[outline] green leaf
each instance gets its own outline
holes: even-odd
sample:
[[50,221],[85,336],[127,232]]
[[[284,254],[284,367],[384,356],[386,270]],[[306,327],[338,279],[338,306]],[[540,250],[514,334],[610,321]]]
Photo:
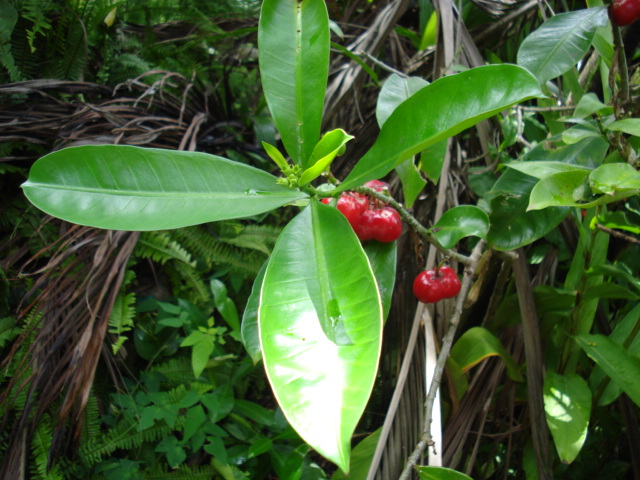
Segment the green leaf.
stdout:
[[568,212],[567,207],[552,207],[536,211],[527,211],[531,191],[538,180],[509,168],[496,183],[490,193],[491,197],[490,229],[487,235],[487,241],[494,248],[498,250],[512,250],[531,243],[545,235],[555,228],[564,218]]
[[[561,144],[552,148],[547,147],[547,142],[542,142],[524,155],[522,159],[526,161],[555,161],[567,164],[577,165],[592,169],[601,164],[605,157],[609,148],[609,144],[603,136],[585,138],[577,143],[566,145]],[[549,139],[549,143],[553,145],[554,139]]]
[[401,181],[403,192],[403,196],[405,200],[405,205],[407,208],[411,208],[420,193],[423,189],[427,182],[423,178],[415,164],[414,158],[409,158],[396,167],[396,172]]
[[631,354],[614,341],[602,335],[581,334],[574,337],[577,344],[584,350],[587,355],[595,361],[598,365],[633,401],[636,405],[640,405],[640,377],[637,375],[640,370],[640,358]]
[[575,66],[584,56],[590,47],[597,28],[606,25],[608,21],[607,9],[603,7],[598,7],[559,14],[550,18],[539,28],[526,37],[522,43],[517,55],[517,63],[531,71],[542,85],[548,81],[561,75]]
[[227,295],[227,289],[223,282],[215,278],[210,281],[210,287],[213,295],[216,308],[226,322],[230,327],[232,331],[239,331],[241,327],[237,310],[234,303]]
[[640,137],[640,118],[626,118],[614,122],[608,125],[606,129],[610,131],[618,131],[626,133],[632,135]]
[[423,480],[473,480],[468,476],[455,470],[443,467],[427,466],[415,466],[416,470],[420,479]]
[[262,84],[267,104],[281,136],[285,148],[294,163],[306,169],[309,165],[309,158],[319,138],[328,72],[330,37],[328,16],[324,0],[265,0],[262,6],[258,32],[259,64]]
[[465,332],[456,342],[453,347],[451,352],[451,356],[458,366],[465,372],[485,359],[491,356],[499,356],[505,363],[510,378],[520,382],[525,381],[518,369],[517,365],[511,356],[505,349],[498,338],[486,329],[481,327],[473,327]]
[[366,480],[371,463],[377,446],[381,431],[381,427],[379,429],[367,436],[354,447],[352,454],[350,463],[349,474],[345,475],[341,470],[338,470],[332,475],[331,480]]
[[612,195],[619,193],[627,193],[627,196],[635,194],[640,188],[640,172],[636,170],[630,165],[626,163],[612,163],[602,165],[590,173],[589,179],[592,189],[597,192]]
[[54,152],[39,159],[32,168],[28,179],[22,186],[28,199],[46,213],[74,223],[101,228],[123,230],[154,230],[176,228],[207,222],[248,216],[266,212],[305,197],[304,193],[277,184],[275,177],[258,169],[205,153],[142,148],[130,146],[101,145],[72,147]]
[[461,205],[450,209],[445,212],[432,228],[434,235],[443,247],[449,249],[454,247],[460,240],[469,236],[476,236],[484,239],[489,229],[489,217],[483,210],[477,207],[469,205]]
[[397,253],[397,242],[388,242],[390,243],[374,242],[369,242],[364,246],[364,250],[368,258],[376,279],[381,299],[383,311],[383,318],[386,320],[390,309],[396,277]]
[[376,141],[370,150],[361,158],[342,184],[338,188],[343,191],[363,184],[369,180],[381,178],[405,160],[438,142],[454,135],[493,115],[519,102],[542,95],[536,80],[529,72],[515,65],[489,65],[471,69],[454,75],[441,78],[426,86],[410,97],[396,108],[384,124]]
[[557,161],[528,161],[524,162],[513,162],[506,165],[508,167],[519,171],[527,175],[541,179],[557,173],[580,171],[586,171],[587,173],[591,171],[589,168]]
[[319,176],[322,172],[326,170],[334,159],[348,142],[355,137],[348,135],[343,129],[336,129],[325,134],[315,147],[312,153],[308,163],[310,167],[302,173],[299,182],[300,186],[306,185]]
[[243,344],[255,366],[262,358],[262,354],[260,345],[258,321],[258,312],[262,285],[268,261],[266,261],[262,266],[253,284],[252,290],[246,305],[242,320],[241,329],[241,336]]
[[349,468],[350,439],[367,402],[374,383],[381,346],[382,312],[376,281],[364,251],[346,219],[337,209],[314,201],[285,227],[270,258],[263,283],[259,313],[260,340],[266,372],[279,404],[289,422],[306,442],[345,471]]
[[531,191],[529,205],[527,210],[538,210],[552,206],[579,206],[587,205],[593,201],[593,195],[588,185],[587,180],[590,172],[587,170],[573,170],[557,173],[547,176],[538,182]]
[[544,405],[547,423],[553,438],[559,457],[563,463],[570,463],[576,458],[583,446],[586,439],[591,410],[592,398],[591,391],[586,381],[581,377],[575,374],[560,375],[549,370],[545,377],[543,391]]
[[391,74],[385,81],[380,91],[377,102],[376,109],[376,117],[379,127],[382,127],[386,121],[396,108],[408,98],[430,83],[420,77],[403,77],[397,74]]
[[286,159],[278,149],[274,146],[268,143],[263,141],[262,145],[269,157],[275,162],[282,172],[285,172],[290,166]]

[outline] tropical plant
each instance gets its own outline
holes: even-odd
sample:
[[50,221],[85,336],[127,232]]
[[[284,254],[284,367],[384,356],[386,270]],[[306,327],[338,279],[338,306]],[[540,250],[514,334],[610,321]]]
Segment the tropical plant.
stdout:
[[[519,438],[520,463],[517,468],[531,478],[576,477],[589,469],[591,458],[578,459],[580,451],[597,449],[586,440],[588,430],[596,441],[622,421],[631,425],[640,402],[634,373],[638,360],[633,351],[639,315],[630,300],[637,300],[637,239],[637,195],[640,190],[637,171],[638,121],[619,27],[610,25],[604,6],[556,14],[525,38],[518,50],[517,65],[496,63],[451,73],[426,85],[420,80],[394,76],[386,82],[378,102],[379,136],[340,183],[328,170],[352,137],[339,128],[320,136],[329,57],[329,23],[326,7],[321,0],[268,0],[263,4],[258,34],[260,67],[265,97],[288,156],[267,143],[265,149],[281,171],[281,178],[218,156],[122,146],[90,146],[65,149],[43,157],[33,167],[23,189],[32,202],[50,214],[85,225],[122,230],[168,229],[258,215],[289,204],[302,209],[283,230],[254,284],[243,319],[242,338],[251,358],[262,362],[284,416],[308,444],[348,473],[352,436],[374,386],[381,347],[383,325],[393,287],[396,244],[360,244],[348,222],[336,209],[317,200],[354,191],[395,208],[409,227],[451,261],[465,266],[461,291],[448,318],[424,412],[424,430],[400,477],[407,479],[434,438],[432,409],[447,366],[452,426],[474,389],[486,387],[488,398],[499,398],[500,369],[485,384],[467,381],[470,369],[488,357],[499,357],[509,379],[512,406],[518,389],[525,381],[530,438]],[[414,204],[425,184],[419,172],[438,182],[448,139],[506,110],[500,121],[504,139],[492,149],[501,169],[471,183],[480,202],[449,209],[428,228],[398,201],[363,184],[398,169],[407,204]],[[500,463],[511,456],[510,436],[446,463],[468,463],[467,472],[487,477],[501,469],[505,477],[511,473]],[[458,336],[456,330],[484,293],[486,320]],[[556,275],[543,268],[534,289],[527,263],[535,265],[543,258],[555,261],[561,252],[567,255]],[[434,465],[416,468],[420,478],[467,478],[462,474]],[[619,398],[625,415],[609,419],[599,409]],[[585,91],[588,80],[599,72],[602,79],[603,99]],[[193,342],[209,345],[213,325],[204,326]],[[629,242],[610,262],[611,239]],[[512,336],[512,356],[503,345],[515,327],[521,333]],[[558,453],[551,462],[549,432]],[[556,228],[577,233],[573,244],[570,232],[559,238]],[[164,446],[176,454],[182,446],[175,442]],[[370,441],[362,449],[371,453]]]

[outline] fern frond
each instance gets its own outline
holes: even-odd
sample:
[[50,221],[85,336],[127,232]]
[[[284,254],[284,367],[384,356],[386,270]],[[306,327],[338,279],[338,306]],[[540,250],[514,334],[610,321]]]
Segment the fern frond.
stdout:
[[220,230],[220,239],[224,242],[239,247],[257,250],[269,256],[281,231],[279,227],[267,224],[251,224],[245,225],[239,224],[239,226],[232,225],[226,226],[222,226]]
[[142,232],[134,250],[134,255],[143,258],[149,258],[156,262],[164,265],[169,260],[176,260],[194,266],[195,264],[189,252],[173,239],[170,233],[166,232],[161,232],[151,231],[149,232]]
[[43,34],[52,27],[50,18],[47,14],[55,7],[49,0],[24,0],[21,5],[21,16],[32,23],[31,28],[27,30],[26,37],[32,54],[37,50],[34,44],[37,34]]
[[16,327],[16,319],[12,317],[6,317],[4,318],[0,318],[0,348],[4,347],[5,344],[15,339],[20,333],[20,329]]
[[214,265],[227,267],[232,271],[247,277],[256,276],[265,258],[264,254],[259,256],[225,243],[214,237],[201,226],[196,226],[172,231],[173,238],[190,251],[198,258],[200,258],[210,266]]
[[172,283],[174,295],[188,300],[197,305],[202,305],[207,303],[212,299],[212,294],[201,274],[193,267],[184,263],[177,262],[172,265],[174,271],[167,269],[166,271]]
[[33,478],[39,480],[64,480],[58,466],[55,461],[48,470],[49,453],[52,439],[52,427],[49,415],[44,415],[38,425],[34,433],[31,443],[32,456],[30,464],[30,468]]
[[108,325],[109,329],[109,333],[117,335],[116,341],[112,346],[113,355],[116,355],[128,337],[123,334],[130,331],[135,327],[134,320],[136,312],[135,305],[136,297],[134,292],[126,293],[127,287],[135,277],[135,272],[129,268],[125,273],[125,277],[122,284],[121,289],[114,303]]
[[153,442],[159,439],[167,436],[173,433],[175,429],[161,422],[157,422],[150,428],[140,431],[137,424],[123,422],[115,428],[110,430],[106,435],[98,436],[90,439],[80,447],[79,454],[83,462],[88,466],[94,465],[110,454],[117,450],[131,450],[140,447],[143,442]]
[[187,383],[193,381],[193,370],[190,359],[186,357],[178,357],[176,358],[172,358],[153,367],[151,371],[156,371],[165,376],[170,383],[175,384]]

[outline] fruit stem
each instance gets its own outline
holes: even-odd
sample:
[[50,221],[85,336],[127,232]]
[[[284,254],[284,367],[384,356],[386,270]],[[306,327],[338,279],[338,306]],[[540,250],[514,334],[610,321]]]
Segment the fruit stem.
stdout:
[[432,412],[438,390],[440,385],[447,360],[451,351],[458,325],[463,311],[466,298],[477,266],[485,247],[485,240],[480,240],[471,253],[461,284],[461,289],[457,298],[454,311],[449,320],[449,325],[443,338],[441,348],[437,359],[433,377],[424,404],[425,411],[423,429],[420,440],[409,457],[398,480],[407,480],[412,477],[413,468],[420,460],[428,446],[433,445],[433,441],[431,432]]
[[440,251],[454,260],[467,266],[472,264],[471,258],[467,256],[445,248],[440,244],[436,237],[432,235],[430,231],[426,228],[407,210],[398,202],[394,199],[375,190],[367,187],[358,187],[353,190],[371,196],[387,204],[396,210],[404,221],[413,228],[432,245]]

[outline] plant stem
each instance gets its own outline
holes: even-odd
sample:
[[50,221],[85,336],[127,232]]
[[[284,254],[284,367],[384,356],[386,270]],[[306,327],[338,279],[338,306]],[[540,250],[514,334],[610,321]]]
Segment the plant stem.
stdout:
[[449,326],[443,338],[440,352],[437,359],[432,381],[428,391],[424,406],[425,410],[425,419],[420,440],[409,457],[398,480],[408,480],[414,467],[419,461],[427,447],[433,444],[431,430],[432,412],[437,392],[441,382],[446,363],[450,353],[455,335],[476,268],[485,246],[485,241],[481,240],[472,251],[465,269],[460,292],[457,298],[454,312],[449,321]]
[[426,228],[407,210],[398,202],[394,199],[377,191],[367,187],[359,187],[353,190],[357,192],[366,194],[372,196],[393,207],[400,215],[405,222],[413,228],[431,244],[445,255],[464,265],[469,266],[472,264],[471,258],[467,256],[445,248],[441,245],[435,236]]

